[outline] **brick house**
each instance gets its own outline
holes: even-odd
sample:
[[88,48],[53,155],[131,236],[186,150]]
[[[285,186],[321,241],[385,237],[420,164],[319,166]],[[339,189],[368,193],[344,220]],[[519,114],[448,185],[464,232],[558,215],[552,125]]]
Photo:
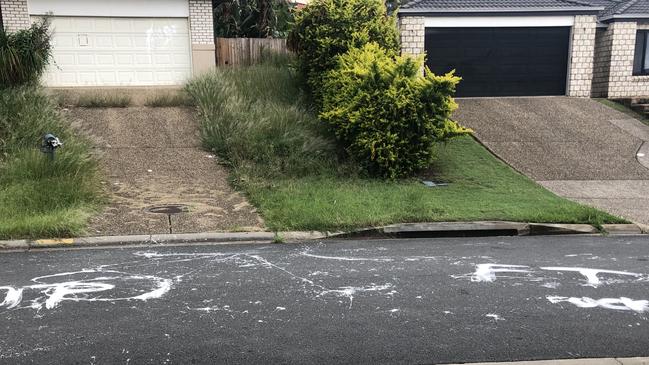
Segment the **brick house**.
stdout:
[[627,98],[649,96],[649,0],[410,0],[398,11],[403,54],[427,54],[427,64],[434,73],[444,73],[454,69],[464,79],[458,90],[458,96],[565,95],[583,97]]
[[0,0],[1,17],[5,30],[14,31],[28,27],[35,20],[47,14],[52,14],[53,44],[53,55],[56,65],[49,68],[44,82],[50,86],[148,86],[181,84],[191,76],[215,66],[215,53],[212,0],[113,0],[109,1],[89,0]]

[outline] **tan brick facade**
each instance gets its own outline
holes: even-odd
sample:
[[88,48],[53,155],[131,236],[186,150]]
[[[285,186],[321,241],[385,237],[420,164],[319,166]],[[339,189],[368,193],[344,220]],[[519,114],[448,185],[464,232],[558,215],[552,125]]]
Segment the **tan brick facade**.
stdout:
[[416,16],[402,16],[399,20],[399,26],[401,37],[401,46],[402,54],[417,55],[425,53],[425,26],[424,17]]
[[5,30],[11,32],[30,27],[30,21],[27,4],[27,0],[0,0],[0,6],[2,13],[2,17]]
[[214,44],[214,30],[213,21],[212,0],[189,0],[190,27],[192,44]]
[[567,95],[575,97],[590,97],[592,84],[594,59],[597,18],[596,16],[575,16],[575,19],[571,34],[571,42],[568,81]]
[[609,25],[609,31],[612,38],[611,47],[610,68],[608,86],[608,93],[607,97],[611,99],[644,96],[649,96],[649,76],[633,76],[633,66],[635,55],[635,48],[636,36],[638,28],[647,29],[647,24],[638,24],[634,22],[616,22]]
[[192,48],[192,60],[194,76],[213,69],[216,65],[216,51],[214,35],[213,17],[212,0],[189,0],[190,27]]

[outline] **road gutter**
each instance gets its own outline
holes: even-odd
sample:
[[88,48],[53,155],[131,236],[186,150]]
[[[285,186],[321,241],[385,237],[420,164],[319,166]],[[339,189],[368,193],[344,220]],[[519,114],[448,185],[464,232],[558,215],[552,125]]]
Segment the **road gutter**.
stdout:
[[447,222],[398,224],[357,230],[349,232],[320,232],[316,231],[306,232],[230,232],[183,234],[168,234],[90,237],[55,239],[22,240],[0,241],[0,250],[19,251],[42,249],[115,246],[195,244],[207,243],[214,244],[255,243],[261,244],[280,243],[289,243],[329,239],[363,238],[367,239],[400,238],[429,238],[507,236],[570,235],[599,235],[603,233],[610,235],[636,235],[649,233],[649,228],[633,224],[625,225],[603,225],[604,233],[594,226],[583,224],[549,224],[494,221],[481,221],[479,222]]

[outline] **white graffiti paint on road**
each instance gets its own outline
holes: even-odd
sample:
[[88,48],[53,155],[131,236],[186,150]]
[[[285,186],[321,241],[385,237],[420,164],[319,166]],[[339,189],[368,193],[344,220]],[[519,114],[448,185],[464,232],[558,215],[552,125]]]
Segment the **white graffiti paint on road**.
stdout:
[[570,303],[581,308],[594,308],[598,307],[612,310],[627,311],[633,311],[639,313],[643,313],[649,311],[649,300],[634,300],[626,297],[616,298],[593,299],[588,297],[582,297],[580,298],[574,297],[548,296],[547,299],[554,304],[565,302]]
[[[454,276],[454,278],[468,278],[473,282],[493,283],[499,279],[519,279],[538,282],[549,280],[543,275],[534,275],[541,272],[579,273],[586,280],[579,285],[595,288],[607,285],[630,282],[649,282],[649,275],[625,271],[574,267],[541,267],[536,270],[530,266],[522,265],[509,265],[488,263],[490,264],[477,264],[474,273]],[[627,297],[594,299],[589,297],[546,296],[552,304],[563,303],[569,303],[580,308],[601,308],[620,311],[631,311],[639,313],[649,312],[649,300],[635,300]],[[554,280],[540,286],[550,289],[556,289],[561,285]]]
[[[533,274],[537,273],[530,266],[520,265],[484,264],[477,264],[475,272],[469,275],[472,282],[493,282],[500,278],[524,278],[533,281],[541,281],[547,278]],[[649,277],[643,274],[623,271],[574,267],[540,267],[539,269],[544,271],[565,272],[576,272],[582,275],[586,280],[585,286],[598,287],[607,283],[617,283],[624,280],[617,279],[602,281],[599,275],[618,276],[622,276],[628,278],[633,278],[637,281],[649,281]],[[454,276],[459,279],[468,275]],[[515,275],[498,275],[503,273]]]
[[642,274],[630,272],[611,270],[594,269],[573,267],[541,267],[541,270],[551,271],[566,272],[577,272],[586,278],[587,282],[585,286],[597,287],[604,284],[598,275],[602,274],[606,274],[610,275],[619,276],[633,277],[637,279],[643,279],[645,276]]
[[476,270],[471,276],[471,281],[476,282],[494,282],[497,277],[497,273],[522,273],[527,274],[532,273],[529,266],[517,265],[509,265],[487,264],[480,264],[476,266]]
[[5,298],[0,304],[0,308],[12,309],[19,308],[31,308],[36,310],[57,308],[62,302],[68,301],[73,302],[107,302],[130,301],[145,301],[162,297],[171,289],[172,280],[149,275],[131,274],[113,270],[97,269],[88,269],[80,271],[61,273],[37,277],[30,280],[35,284],[20,287],[0,286],[0,294],[5,291]]

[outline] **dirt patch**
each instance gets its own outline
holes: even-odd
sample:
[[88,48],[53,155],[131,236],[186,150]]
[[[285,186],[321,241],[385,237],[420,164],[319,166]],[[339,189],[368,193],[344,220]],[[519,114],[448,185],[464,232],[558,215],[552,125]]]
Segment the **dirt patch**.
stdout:
[[[158,108],[135,107],[98,109],[76,108],[67,111],[70,121],[94,141],[105,176],[104,183],[111,197],[111,203],[102,213],[92,219],[88,235],[98,235],[188,233],[239,230],[263,230],[263,221],[244,197],[229,186],[227,170],[218,164],[215,157],[201,149],[197,123],[192,108]],[[182,204],[188,206],[188,212],[170,215],[149,213],[148,208],[165,204]]]

